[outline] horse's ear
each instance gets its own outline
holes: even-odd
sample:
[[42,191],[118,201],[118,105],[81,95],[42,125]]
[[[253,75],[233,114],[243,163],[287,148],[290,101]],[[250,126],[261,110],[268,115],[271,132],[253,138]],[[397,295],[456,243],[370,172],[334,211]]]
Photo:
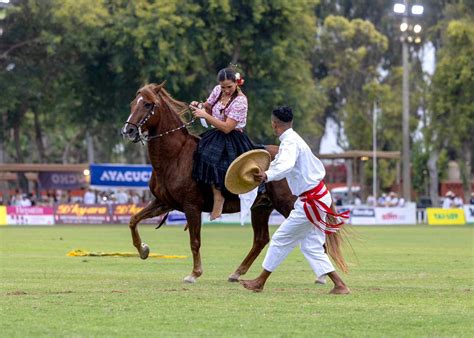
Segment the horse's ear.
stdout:
[[166,83],[166,80],[164,81],[160,84],[158,85],[154,85],[153,88],[154,93],[156,94],[163,88]]

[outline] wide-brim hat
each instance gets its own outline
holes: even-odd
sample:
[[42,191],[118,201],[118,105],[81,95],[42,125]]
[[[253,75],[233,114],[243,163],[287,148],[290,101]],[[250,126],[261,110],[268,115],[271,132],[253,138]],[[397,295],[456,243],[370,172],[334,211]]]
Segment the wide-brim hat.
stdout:
[[271,154],[265,150],[258,149],[256,150],[252,150],[244,153],[235,159],[228,168],[225,178],[225,186],[231,193],[238,194],[244,194],[256,188],[260,183],[259,181],[255,180],[254,175],[259,173],[261,171],[266,171],[269,167],[271,160]]

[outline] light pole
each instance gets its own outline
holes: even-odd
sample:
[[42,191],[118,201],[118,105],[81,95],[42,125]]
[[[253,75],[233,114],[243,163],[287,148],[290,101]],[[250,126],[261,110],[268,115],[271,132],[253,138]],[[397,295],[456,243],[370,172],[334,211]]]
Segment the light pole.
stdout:
[[422,14],[424,10],[423,6],[418,4],[412,5],[409,11],[408,0],[404,0],[404,3],[396,3],[393,9],[396,14],[402,15],[402,21],[400,28],[402,34],[401,38],[402,46],[403,81],[402,98],[403,102],[402,119],[402,168],[403,188],[402,190],[405,201],[411,201],[411,186],[410,163],[410,146],[409,123],[409,62],[408,57],[409,49],[409,43],[420,43],[421,39],[418,37],[414,37],[409,33],[413,32],[417,34],[421,32],[421,26],[417,24],[413,26],[409,21],[410,16],[418,16]]

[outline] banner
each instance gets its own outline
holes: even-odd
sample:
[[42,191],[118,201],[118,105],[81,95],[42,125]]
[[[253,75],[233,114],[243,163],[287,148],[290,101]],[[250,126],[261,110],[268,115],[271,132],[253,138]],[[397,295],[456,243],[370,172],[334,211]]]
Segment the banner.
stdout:
[[54,225],[54,211],[53,207],[33,206],[29,207],[11,206],[7,206],[7,223],[10,225]]
[[350,224],[359,225],[372,225],[376,223],[375,212],[374,208],[368,207],[355,207],[351,210],[350,217]]
[[151,165],[125,165],[103,164],[90,164],[90,174],[91,179],[90,184],[94,186],[111,187],[143,188],[147,188],[151,176],[152,170]]
[[40,172],[38,175],[38,180],[41,188],[44,189],[78,189],[87,185],[86,176],[81,172]]
[[[129,204],[116,204],[111,206],[111,217],[110,222],[116,224],[129,224],[131,216],[139,212],[146,206],[145,204],[141,205]],[[158,225],[161,221],[164,215],[159,216],[151,218],[140,221],[140,224],[154,224]]]
[[429,225],[464,225],[465,223],[464,213],[464,209],[453,209],[431,208],[427,208],[428,222]]
[[0,226],[7,225],[7,210],[6,206],[0,206]]
[[474,205],[464,205],[465,220],[467,224],[474,224]]
[[108,205],[104,205],[66,204],[60,204],[55,207],[55,220],[56,224],[106,224],[110,222],[110,214]]
[[393,225],[397,224],[414,225],[416,224],[416,204],[412,203],[404,207],[380,207],[375,208],[375,223],[382,225]]

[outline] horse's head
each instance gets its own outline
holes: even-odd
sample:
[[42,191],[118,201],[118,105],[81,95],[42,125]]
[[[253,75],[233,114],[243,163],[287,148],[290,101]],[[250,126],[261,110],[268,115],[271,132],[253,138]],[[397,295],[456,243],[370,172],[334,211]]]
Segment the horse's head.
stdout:
[[121,131],[122,135],[129,140],[135,143],[141,140],[142,133],[147,131],[159,122],[158,113],[160,106],[160,102],[158,95],[162,88],[163,88],[164,82],[160,85],[154,84],[149,84],[139,89],[135,98],[131,103],[131,113]]

